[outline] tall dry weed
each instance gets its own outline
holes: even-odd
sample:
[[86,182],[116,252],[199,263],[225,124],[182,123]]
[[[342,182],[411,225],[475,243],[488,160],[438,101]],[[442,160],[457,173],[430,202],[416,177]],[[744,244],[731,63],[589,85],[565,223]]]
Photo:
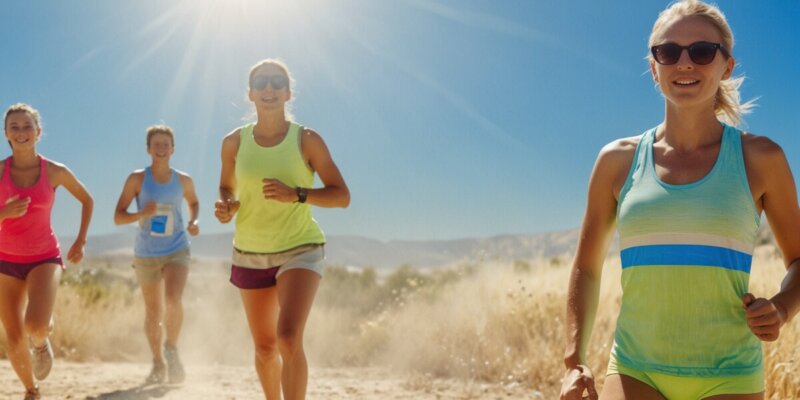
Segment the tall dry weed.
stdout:
[[[533,398],[556,399],[563,371],[564,321],[569,260],[556,260],[504,262],[487,262],[425,272],[407,265],[383,275],[371,269],[358,270],[336,267],[327,269],[306,329],[306,346],[312,368],[378,366],[416,374],[409,384],[426,386],[441,378],[462,379],[466,386],[487,382],[529,386]],[[95,261],[80,268],[70,268],[63,276],[55,311],[56,327],[52,340],[58,357],[78,361],[149,361],[150,357],[143,329],[144,305],[132,271],[126,262]],[[251,364],[255,355],[237,289],[228,283],[227,268],[224,263],[196,263],[192,268],[184,296],[185,322],[179,345],[186,363]],[[800,335],[795,321],[785,327],[778,342],[764,344],[768,399],[800,399],[800,374],[795,373],[800,355]],[[601,387],[620,302],[618,258],[610,257],[605,266],[598,313],[587,360]],[[755,255],[750,288],[757,296],[768,296],[776,292],[784,273],[782,262],[773,251],[763,247]],[[5,350],[5,339],[0,335],[0,350]]]

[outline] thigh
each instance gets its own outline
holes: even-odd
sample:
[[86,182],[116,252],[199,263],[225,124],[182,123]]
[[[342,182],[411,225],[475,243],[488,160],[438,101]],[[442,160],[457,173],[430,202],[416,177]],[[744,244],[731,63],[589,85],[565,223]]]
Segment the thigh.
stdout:
[[163,279],[165,287],[165,291],[167,298],[179,298],[181,297],[188,277],[189,269],[185,264],[171,263],[164,266],[163,273]]
[[157,280],[153,282],[144,282],[140,281],[140,286],[147,311],[160,311],[163,303],[163,297],[162,280]]
[[61,267],[56,264],[43,264],[34,268],[28,275],[26,279],[27,292],[28,296],[28,305],[26,313],[26,320],[44,323],[49,322],[52,315],[55,302],[57,288],[59,283],[61,272]]
[[256,343],[273,342],[276,340],[277,330],[278,312],[277,288],[273,285],[272,287],[256,289],[241,289],[239,290],[251,333]]
[[606,377],[600,396],[600,400],[666,400],[659,392],[650,386],[632,377],[621,374],[613,374]]
[[18,332],[22,332],[22,322],[23,308],[25,304],[26,285],[24,281],[20,279],[3,274],[0,274],[0,319],[6,330],[10,330]]
[[288,328],[300,328],[304,327],[312,305],[318,287],[321,279],[320,275],[314,271],[306,269],[294,269],[283,272],[277,282],[278,296],[278,300],[280,308],[280,315],[278,323],[281,327]]

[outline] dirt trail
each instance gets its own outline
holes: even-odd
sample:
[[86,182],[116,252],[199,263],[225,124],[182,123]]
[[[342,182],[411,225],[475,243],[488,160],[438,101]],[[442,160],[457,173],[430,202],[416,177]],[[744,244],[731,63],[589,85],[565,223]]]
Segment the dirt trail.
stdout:
[[[149,365],[132,363],[76,363],[57,360],[49,379],[41,383],[42,399],[131,400],[159,399],[166,400],[190,399],[195,400],[231,400],[264,399],[253,368],[242,366],[217,366],[187,365],[187,380],[181,385],[141,386],[142,381],[149,371]],[[518,386],[488,385],[450,380],[437,380],[416,376],[397,376],[384,369],[359,368],[355,369],[312,369],[308,394],[308,400],[370,399],[379,400],[414,399],[426,400],[463,399],[530,399],[543,398],[535,392]],[[8,361],[4,359],[0,361],[0,399],[22,399],[23,391]]]

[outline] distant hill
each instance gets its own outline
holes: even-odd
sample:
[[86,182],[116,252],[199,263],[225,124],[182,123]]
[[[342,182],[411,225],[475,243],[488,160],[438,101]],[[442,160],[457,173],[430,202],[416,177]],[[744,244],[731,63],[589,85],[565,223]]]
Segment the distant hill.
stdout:
[[[400,240],[383,241],[357,236],[345,236],[329,235],[325,251],[328,264],[363,267],[392,268],[405,264],[409,264],[421,268],[433,268],[461,262],[478,262],[496,260],[504,261],[546,259],[570,255],[574,252],[578,230],[570,230],[558,232],[523,235],[505,235],[487,238],[472,238],[453,240],[408,241]],[[135,230],[105,235],[91,236],[87,242],[86,251],[88,257],[113,256],[132,256]],[[232,233],[202,235],[192,238],[192,253],[194,257],[215,260],[229,260],[231,251]],[[70,241],[65,237],[62,242],[65,247]]]
[[[571,259],[577,245],[579,230],[574,229],[563,231],[535,234],[503,235],[485,238],[469,238],[453,240],[423,240],[411,241],[399,240],[383,241],[357,236],[345,236],[329,235],[325,250],[327,264],[386,269],[408,264],[421,268],[433,268],[465,262],[504,261],[549,259],[556,257]],[[107,256],[132,256],[135,230],[123,232],[89,237],[86,250],[88,257]],[[230,260],[232,233],[204,234],[192,239],[192,256],[204,259],[224,261]],[[773,244],[774,240],[768,224],[763,219],[757,243],[761,245]],[[611,252],[617,251],[617,241],[611,244]],[[64,245],[71,242],[63,239]]]

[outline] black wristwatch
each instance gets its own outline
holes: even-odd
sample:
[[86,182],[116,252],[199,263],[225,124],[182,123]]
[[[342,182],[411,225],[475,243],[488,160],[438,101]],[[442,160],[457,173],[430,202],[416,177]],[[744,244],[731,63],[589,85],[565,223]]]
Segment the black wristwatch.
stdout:
[[298,187],[297,186],[296,191],[298,198],[297,202],[301,203],[305,203],[307,199],[308,192],[308,188]]

